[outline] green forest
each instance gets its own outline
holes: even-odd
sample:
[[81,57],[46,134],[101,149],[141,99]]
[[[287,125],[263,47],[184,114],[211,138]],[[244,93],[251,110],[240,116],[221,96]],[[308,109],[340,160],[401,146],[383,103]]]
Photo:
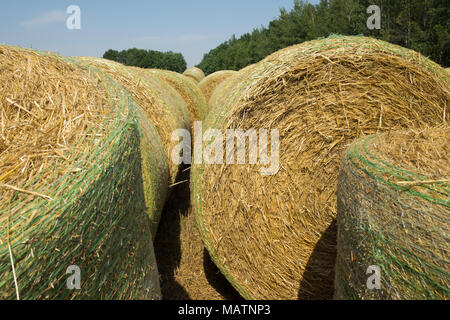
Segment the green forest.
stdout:
[[[303,0],[294,0],[294,8],[290,11],[281,8],[279,17],[269,23],[267,27],[256,28],[250,33],[246,33],[238,38],[234,36],[206,54],[198,67],[208,75],[220,70],[239,70],[248,65],[258,62],[270,54],[285,47],[333,34],[370,36],[415,50],[419,52],[445,67],[450,67],[450,8],[447,0],[321,0],[319,4],[315,5]],[[188,67],[182,53],[163,52],[133,48],[119,52],[111,49],[106,52],[103,57],[126,65],[147,68],[165,69],[182,73]],[[381,10],[381,29],[369,30],[367,26],[367,21],[371,14],[367,13],[367,8],[372,5],[377,5]]]
[[103,58],[118,62],[128,66],[133,66],[143,68],[149,68],[169,70],[181,73],[185,71],[187,67],[186,61],[181,53],[163,52],[133,48],[128,50],[118,51],[110,49],[104,53]]
[[[220,70],[239,70],[248,65],[258,62],[268,55],[285,47],[333,34],[370,36],[409,48],[419,52],[445,67],[449,67],[450,51],[450,25],[448,0],[321,0],[319,4],[315,5],[310,4],[306,1],[294,0],[295,6],[290,12],[281,8],[279,17],[269,23],[268,27],[262,27],[245,34],[238,38],[234,36],[205,55],[199,66],[207,75]],[[372,5],[378,5],[381,10],[381,28],[377,30],[368,30],[367,21],[371,15],[367,13],[367,8]]]

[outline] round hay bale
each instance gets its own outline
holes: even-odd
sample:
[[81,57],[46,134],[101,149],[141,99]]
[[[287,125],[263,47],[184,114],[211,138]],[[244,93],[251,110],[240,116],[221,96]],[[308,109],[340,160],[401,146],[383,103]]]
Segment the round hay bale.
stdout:
[[139,77],[152,84],[154,89],[162,98],[165,103],[173,107],[177,110],[177,116],[183,121],[183,125],[177,129],[186,129],[190,128],[191,121],[188,109],[185,101],[181,95],[167,82],[163,80],[155,74],[147,71],[147,69],[145,69],[134,67],[128,67],[132,73],[135,77]]
[[108,60],[99,58],[79,57],[77,60],[98,68],[120,83],[127,90],[132,94],[132,97],[145,112],[147,116],[155,125],[161,139],[166,154],[167,164],[169,168],[169,184],[175,183],[178,174],[179,168],[171,159],[171,153],[177,143],[171,139],[173,131],[179,129],[188,129],[190,120],[181,97],[170,86],[151,75],[148,75],[143,69],[128,67],[118,63]]
[[[348,144],[361,136],[392,130],[430,126],[448,121],[450,78],[441,67],[417,53],[382,41],[364,37],[341,37],[335,36],[286,48],[268,57],[250,69],[228,94],[220,99],[205,121],[203,128],[254,130],[279,130],[279,171],[275,166],[274,175],[263,175],[261,169],[269,167],[259,156],[256,164],[211,165],[197,164],[192,167],[192,201],[197,223],[205,245],[212,258],[227,278],[245,298],[258,299],[333,298],[334,267],[336,254],[336,191],[340,163]],[[258,150],[273,148],[262,145]],[[203,147],[210,146],[208,140]]]
[[205,77],[205,76],[204,72],[200,69],[196,67],[193,67],[189,68],[182,74],[192,79],[197,83],[200,83]]
[[[450,267],[448,262],[450,258],[449,238],[450,198],[450,126],[446,125],[442,127],[365,137],[352,145],[348,151],[342,165],[338,185],[338,250],[336,266],[335,295],[337,299],[450,299]],[[380,283],[367,279],[375,271],[366,272],[371,266],[379,269]]]
[[[251,71],[257,64],[253,64],[246,67],[235,73],[230,77],[221,82],[213,92],[210,98],[208,103],[209,111],[210,112],[218,106],[222,106],[223,103],[226,103],[226,99],[233,93],[236,86],[243,82]],[[218,108],[221,109],[221,107]]]
[[[0,299],[149,299],[161,297],[157,270],[152,241],[152,217],[159,215],[161,204],[159,192],[163,194],[167,191],[167,168],[161,143],[154,126],[141,115],[139,109],[123,88],[105,75],[94,70],[85,70],[61,57],[41,54],[30,50],[0,46],[0,77],[2,84],[0,91],[1,115],[0,126]],[[67,286],[69,276],[81,271],[80,290],[69,290]]]
[[149,71],[168,83],[181,95],[185,102],[190,116],[191,122],[203,120],[206,116],[207,112],[207,105],[206,100],[202,92],[196,83],[192,79],[188,77],[175,72],[164,70],[154,69],[149,70]]
[[237,71],[227,70],[222,70],[209,75],[209,76],[203,79],[199,84],[199,86],[205,97],[208,104],[208,109],[209,107],[209,101],[215,90],[218,86],[233,75],[237,73]]

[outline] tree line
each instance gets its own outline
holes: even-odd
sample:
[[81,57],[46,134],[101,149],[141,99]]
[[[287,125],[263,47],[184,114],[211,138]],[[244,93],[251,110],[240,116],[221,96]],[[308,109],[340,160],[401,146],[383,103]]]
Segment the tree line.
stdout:
[[118,62],[128,66],[133,66],[143,68],[148,68],[168,70],[181,73],[186,70],[187,66],[185,59],[181,53],[167,52],[163,52],[133,48],[126,50],[118,51],[111,49],[104,53],[103,58]]
[[[207,74],[222,70],[239,70],[248,65],[258,62],[268,55],[285,47],[333,34],[370,36],[415,50],[419,52],[445,67],[450,67],[450,25],[448,0],[322,0],[317,5],[313,5],[303,0],[294,0],[294,8],[290,11],[281,8],[279,17],[269,23],[268,27],[258,28],[237,38],[233,35],[230,39],[204,55],[203,59],[198,66]],[[381,10],[381,30],[368,30],[367,21],[370,16],[367,12],[367,8],[372,5],[377,5]]]

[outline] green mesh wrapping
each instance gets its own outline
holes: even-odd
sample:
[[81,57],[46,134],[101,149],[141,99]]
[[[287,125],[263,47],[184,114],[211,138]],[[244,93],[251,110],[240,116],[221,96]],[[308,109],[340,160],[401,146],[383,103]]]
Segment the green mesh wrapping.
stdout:
[[[167,157],[161,139],[155,126],[151,120],[145,113],[143,106],[137,106],[134,115],[138,124],[139,131],[141,135],[140,146],[142,161],[142,169],[144,188],[146,208],[147,213],[151,221],[153,239],[155,238],[164,205],[168,195],[168,184],[165,182],[169,180],[169,171]],[[115,86],[120,87],[128,97],[133,96],[122,85],[112,79],[99,69],[78,58],[74,57],[64,58],[64,59],[81,67],[87,70],[98,73],[115,83]]]
[[[428,181],[427,177],[397,167],[387,159],[383,160],[370,153],[369,146],[376,136],[370,136],[358,141],[350,147],[341,169],[338,188],[338,250],[335,281],[335,298],[340,299],[450,299],[450,251],[449,247],[450,197],[450,185],[443,183],[432,183],[416,188],[401,185],[396,181]],[[378,266],[381,270],[381,290],[369,290],[367,284],[368,277],[366,273],[369,266]]]
[[[10,246],[17,278],[18,289],[21,299],[157,299],[161,298],[157,268],[152,243],[152,230],[156,228],[167,190],[167,169],[163,149],[155,128],[124,90],[110,79],[94,69],[90,69],[91,74],[96,71],[104,86],[110,115],[91,129],[73,148],[74,157],[70,157],[70,163],[62,159],[53,167],[42,173],[47,178],[43,182],[39,178],[22,187],[50,196],[53,200],[17,193],[9,203],[0,206],[0,217],[9,216],[0,223],[0,299],[16,299],[16,293],[12,270]],[[67,267],[77,265],[81,270],[81,290],[67,290]],[[74,152],[79,148],[86,150],[89,145],[89,152]]]

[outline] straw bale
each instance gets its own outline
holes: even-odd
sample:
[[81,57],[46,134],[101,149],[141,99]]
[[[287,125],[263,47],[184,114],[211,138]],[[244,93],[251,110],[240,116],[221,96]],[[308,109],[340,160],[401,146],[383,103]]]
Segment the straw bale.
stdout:
[[138,77],[152,84],[154,91],[158,93],[166,104],[172,106],[176,112],[178,118],[182,120],[183,126],[178,127],[177,129],[186,129],[190,128],[191,121],[188,109],[185,101],[176,89],[167,82],[162,80],[155,73],[148,72],[148,69],[144,69],[135,67],[127,67],[131,70],[134,77]]
[[197,83],[200,83],[205,77],[205,76],[204,72],[200,69],[196,67],[193,67],[189,68],[182,74],[192,79]]
[[[164,300],[238,300],[240,296],[218,270],[214,263],[210,260],[209,255],[204,248],[200,235],[195,225],[195,221],[190,202],[190,190],[188,181],[176,185],[164,209],[161,222],[154,243],[156,257],[160,274],[161,291]],[[182,181],[189,180],[190,172],[187,166],[179,176]]]
[[[338,185],[338,250],[336,266],[335,295],[336,299],[450,299],[450,249],[449,244],[450,232],[449,228],[450,208],[450,126],[446,125],[441,127],[382,134],[361,138],[349,148],[342,165]],[[368,277],[367,270],[371,265],[380,269],[380,287],[377,291],[367,285]]]
[[188,77],[175,72],[164,70],[152,69],[148,71],[159,77],[163,80],[167,82],[181,95],[185,102],[190,116],[191,122],[195,121],[199,121],[204,119],[207,113],[207,105],[206,100],[202,92],[196,83],[192,79]]
[[[273,176],[262,176],[260,169],[267,166],[260,163],[240,165],[194,165],[192,169],[192,200],[195,217],[204,243],[215,262],[227,278],[244,297],[250,299],[325,299],[333,297],[336,250],[336,192],[340,163],[349,144],[359,137],[385,131],[430,126],[448,122],[450,78],[441,67],[415,52],[371,38],[333,36],[282,49],[227,81],[228,92],[219,99],[205,121],[203,128],[234,129],[278,129],[280,137],[280,170]],[[240,77],[239,82],[230,83]]]
[[214,91],[209,100],[208,104],[209,112],[210,112],[216,107],[219,109],[225,108],[224,103],[228,103],[227,100],[233,93],[236,87],[237,86],[242,83],[251,72],[251,71],[257,64],[253,64],[246,67],[235,73],[230,77],[220,83]]
[[237,73],[236,71],[228,70],[222,70],[211,74],[202,80],[199,84],[199,86],[203,93],[205,97],[208,104],[208,109],[209,107],[209,103],[210,99],[214,92],[217,87],[227,79]]
[[168,85],[150,75],[147,75],[143,69],[130,67],[126,67],[118,63],[104,59],[97,58],[79,57],[77,61],[84,62],[101,70],[123,85],[125,89],[131,93],[133,98],[136,102],[145,112],[148,118],[154,123],[161,138],[166,155],[167,164],[169,168],[169,185],[173,184],[176,180],[179,168],[171,159],[171,153],[176,144],[171,138],[174,130],[182,128],[187,129],[190,121],[180,96]]
[[[156,194],[147,188],[155,187],[157,192],[165,192],[167,185],[158,166],[165,165],[161,143],[154,127],[140,116],[138,108],[121,87],[105,75],[94,70],[85,70],[61,57],[13,47],[0,46],[0,76],[2,85],[0,89],[0,115],[0,299],[139,299],[160,298],[159,280],[152,242],[152,224],[149,216],[158,215],[157,200],[151,199],[156,204],[146,203],[147,198]],[[78,266],[81,271],[81,290],[68,290],[66,269],[72,265]],[[143,181],[144,167],[154,167],[156,172],[147,172],[148,182]],[[143,147],[152,152],[141,153]]]

